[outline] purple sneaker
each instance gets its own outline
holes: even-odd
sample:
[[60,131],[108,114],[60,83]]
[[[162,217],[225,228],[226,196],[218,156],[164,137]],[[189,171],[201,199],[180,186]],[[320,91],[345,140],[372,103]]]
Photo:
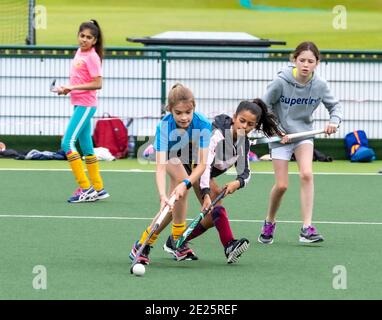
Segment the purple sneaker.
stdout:
[[314,226],[311,225],[306,228],[301,228],[300,236],[299,241],[303,243],[309,243],[320,242],[324,241],[324,238],[319,234]]
[[276,223],[273,223],[265,221],[263,226],[262,229],[261,233],[258,238],[258,242],[262,243],[263,244],[272,244],[273,242],[273,235],[276,225]]

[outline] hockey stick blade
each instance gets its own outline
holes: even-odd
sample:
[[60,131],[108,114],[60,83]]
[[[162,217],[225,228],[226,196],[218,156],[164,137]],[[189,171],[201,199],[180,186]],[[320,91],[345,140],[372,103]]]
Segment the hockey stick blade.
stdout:
[[[163,220],[166,216],[170,209],[170,205],[166,205],[160,213],[156,220],[154,225],[151,229],[149,234],[146,238],[144,242],[140,247],[133,260],[131,264],[130,273],[133,274],[133,268],[135,264],[136,264],[144,249],[148,243],[152,236],[158,229]],[[175,202],[176,197],[175,195],[170,198],[169,203],[172,206]]]

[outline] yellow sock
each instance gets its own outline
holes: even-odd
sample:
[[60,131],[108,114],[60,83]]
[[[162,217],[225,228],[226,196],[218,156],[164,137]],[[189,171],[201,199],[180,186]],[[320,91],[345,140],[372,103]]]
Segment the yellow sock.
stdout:
[[174,241],[178,240],[178,238],[182,235],[186,228],[186,222],[178,224],[172,223],[172,234]]
[[90,187],[90,183],[85,173],[83,164],[80,156],[78,152],[72,152],[66,155],[70,166],[77,182],[82,189],[87,189]]
[[100,174],[99,168],[99,164],[96,156],[94,155],[88,155],[90,156],[85,156],[85,159],[88,172],[90,180],[94,188],[98,191],[102,189],[103,189],[103,181]]
[[[151,229],[149,226],[142,234],[142,235],[139,241],[140,245],[141,243],[142,245],[148,236],[151,230]],[[159,234],[154,233],[150,239],[149,238],[148,245],[154,245],[154,244],[157,240],[159,236]]]

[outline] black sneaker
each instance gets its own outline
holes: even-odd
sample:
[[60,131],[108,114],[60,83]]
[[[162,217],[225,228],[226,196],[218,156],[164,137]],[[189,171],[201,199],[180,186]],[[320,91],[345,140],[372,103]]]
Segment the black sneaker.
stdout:
[[171,235],[167,238],[167,239],[166,243],[163,246],[163,250],[168,253],[175,257],[175,253],[176,247]]
[[245,238],[241,238],[243,239],[237,240],[235,239],[228,243],[228,244],[225,248],[225,254],[227,258],[227,263],[229,264],[238,262],[239,259],[242,253],[246,251],[249,247],[249,242],[250,241]]
[[320,242],[324,241],[324,239],[322,235],[318,233],[315,227],[313,226],[309,226],[306,228],[301,228],[300,237],[299,236],[299,241],[303,243],[309,243]]
[[163,246],[164,251],[165,251],[172,255],[177,261],[186,260],[198,260],[198,258],[195,254],[192,249],[189,248],[187,242],[184,242],[182,246],[178,248],[176,248],[176,243],[173,239],[172,235],[170,235],[167,240],[165,244]]

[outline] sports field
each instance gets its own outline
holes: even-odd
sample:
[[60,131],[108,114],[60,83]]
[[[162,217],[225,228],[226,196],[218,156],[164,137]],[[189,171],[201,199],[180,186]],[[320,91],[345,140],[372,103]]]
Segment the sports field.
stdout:
[[[270,163],[253,163],[253,175],[249,186],[224,201],[231,220],[231,225],[236,237],[247,237],[252,245],[237,264],[227,265],[216,231],[212,229],[201,237],[194,240],[192,245],[200,259],[196,261],[177,262],[161,249],[169,231],[163,233],[152,252],[152,264],[146,268],[146,275],[140,278],[129,274],[130,263],[128,256],[133,241],[137,239],[158,208],[153,165],[141,165],[130,159],[101,164],[107,190],[112,196],[107,200],[76,205],[66,203],[66,199],[76,186],[65,161],[22,161],[1,159],[0,164],[0,180],[2,184],[0,215],[0,238],[2,258],[0,262],[0,299],[206,299],[249,300],[266,299],[380,299],[382,295],[382,258],[378,254],[382,242],[381,195],[382,175],[375,174],[382,166],[382,160],[368,164],[355,164],[344,161],[329,163],[314,163],[316,196],[314,217],[316,225],[326,238],[324,243],[316,245],[302,245],[297,242],[300,227],[298,174],[290,174],[290,186],[281,208],[274,243],[268,246],[262,245],[256,241],[266,209],[268,194],[273,182]],[[43,266],[46,271],[46,289],[34,289],[36,274],[32,272],[35,266]],[[188,219],[196,216],[199,207],[193,195],[190,200]],[[336,289],[338,270],[342,270],[342,289]],[[219,181],[223,183],[234,177],[225,174]],[[291,163],[292,172],[296,172],[295,164]]]
[[[108,1],[96,0],[64,0],[60,1],[50,0],[36,0],[37,4],[45,7],[47,14],[47,29],[37,29],[37,45],[77,45],[76,35],[79,24],[92,18],[97,19],[103,29],[107,46],[116,46],[137,45],[126,41],[126,37],[139,37],[150,36],[167,31],[213,31],[246,32],[262,38],[287,41],[286,48],[292,48],[302,41],[309,40],[316,42],[320,49],[381,49],[382,37],[382,0],[359,1],[353,0],[346,0],[339,2],[335,0],[316,1],[312,0],[299,1],[275,0],[218,0],[112,0]],[[339,4],[346,8],[346,29],[334,29],[333,22],[337,14],[332,12],[334,7]]]

